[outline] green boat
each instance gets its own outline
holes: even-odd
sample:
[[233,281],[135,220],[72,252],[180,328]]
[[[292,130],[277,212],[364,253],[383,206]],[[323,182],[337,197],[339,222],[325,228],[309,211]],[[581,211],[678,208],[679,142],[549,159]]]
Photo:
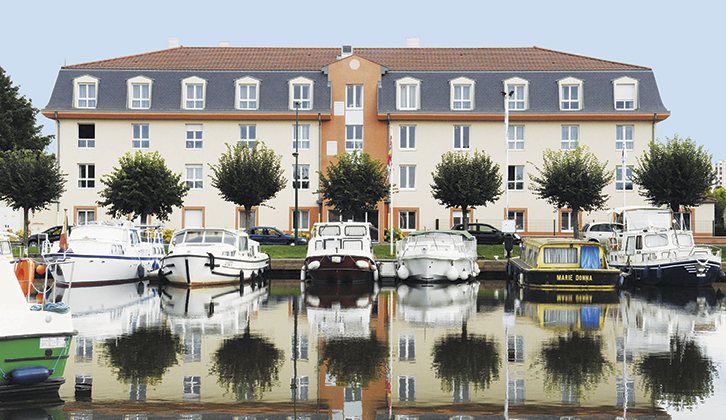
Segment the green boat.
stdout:
[[0,405],[19,399],[32,400],[36,397],[43,398],[50,393],[57,393],[59,388],[65,381],[63,376],[73,336],[78,333],[73,328],[70,310],[67,306],[50,302],[43,304],[29,302],[23,294],[10,262],[0,259],[0,320]]

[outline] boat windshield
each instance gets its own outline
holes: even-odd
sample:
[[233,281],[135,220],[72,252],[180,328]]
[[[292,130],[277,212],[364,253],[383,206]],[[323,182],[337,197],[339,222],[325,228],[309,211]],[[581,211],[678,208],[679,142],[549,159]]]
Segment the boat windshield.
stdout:
[[125,229],[101,225],[84,225],[73,228],[69,236],[69,239],[92,239],[105,240],[117,242],[126,242],[124,235]]
[[331,225],[329,226],[320,226],[318,229],[318,235],[321,236],[340,236],[341,232],[339,226],[335,225]]
[[348,236],[366,236],[367,232],[367,227],[365,226],[346,226],[345,229],[345,235]]
[[182,233],[175,235],[172,241],[172,245],[174,245],[182,242],[186,243],[209,244],[216,244],[223,243],[231,245],[235,245],[235,237],[232,235],[222,230],[209,230],[205,231],[201,230],[199,231],[193,230],[195,231],[187,231],[186,234]]

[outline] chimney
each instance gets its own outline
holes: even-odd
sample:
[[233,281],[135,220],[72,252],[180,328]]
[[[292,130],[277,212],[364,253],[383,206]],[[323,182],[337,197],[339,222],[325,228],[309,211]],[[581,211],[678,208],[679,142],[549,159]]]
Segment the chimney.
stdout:
[[407,37],[406,40],[406,47],[409,48],[415,48],[420,47],[420,38],[418,37]]
[[219,47],[227,48],[230,47],[230,42],[228,41],[220,41],[218,44]]
[[180,45],[180,38],[178,37],[169,37],[168,40],[168,48],[178,48]]

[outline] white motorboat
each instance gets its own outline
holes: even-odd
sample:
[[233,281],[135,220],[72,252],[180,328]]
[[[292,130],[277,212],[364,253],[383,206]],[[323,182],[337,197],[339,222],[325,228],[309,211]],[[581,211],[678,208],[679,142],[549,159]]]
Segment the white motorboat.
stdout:
[[6,397],[33,399],[49,392],[57,392],[59,387],[65,382],[63,376],[72,338],[77,333],[73,328],[70,310],[68,306],[51,302],[40,304],[32,304],[28,302],[21,289],[10,262],[5,259],[0,259],[0,294],[2,302],[0,306],[0,355],[0,403],[4,402]]
[[[157,273],[160,266],[160,260],[165,255],[163,239],[159,228],[148,228],[136,227],[130,221],[122,222],[93,222],[83,225],[75,226],[68,237],[66,250],[61,242],[54,243],[51,252],[42,255],[46,262],[52,268],[51,272],[58,286],[69,286],[72,278],[73,287],[113,284],[135,281]],[[71,263],[73,264],[55,264],[59,262]],[[73,270],[68,274],[66,270]]]
[[192,286],[227,284],[253,279],[261,275],[269,268],[270,260],[269,255],[260,251],[259,243],[250,239],[246,233],[241,231],[219,228],[187,228],[175,232],[169,245],[169,250],[167,254],[162,260],[160,274],[168,281],[173,284]]
[[370,233],[370,223],[364,222],[325,222],[315,224],[313,235],[308,244],[307,253],[301,273],[301,281],[309,278],[315,281],[342,282],[378,280],[379,272],[373,251]]
[[673,225],[673,216],[670,210],[651,207],[626,207],[613,210],[617,222],[624,224],[624,229],[618,238],[617,245],[609,251],[608,264],[627,274],[626,281],[632,284],[687,286],[696,286],[707,285],[724,278],[724,273],[721,267],[721,251],[705,246],[694,245],[694,237],[690,230],[681,229]]
[[399,312],[403,319],[413,326],[425,327],[430,326],[461,326],[477,313],[477,297],[480,285],[478,281],[468,282],[431,284],[423,283],[399,283],[396,289]]
[[466,231],[433,230],[412,232],[405,240],[396,242],[398,267],[396,271],[398,278],[402,280],[410,279],[427,282],[440,281],[456,281],[472,279],[476,278],[480,272],[477,262],[477,244],[476,239]]

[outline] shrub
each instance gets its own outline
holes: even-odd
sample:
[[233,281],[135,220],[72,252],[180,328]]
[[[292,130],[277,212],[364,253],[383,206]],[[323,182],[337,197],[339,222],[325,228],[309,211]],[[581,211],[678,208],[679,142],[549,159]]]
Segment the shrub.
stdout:
[[[404,239],[404,235],[401,230],[397,228],[393,228],[393,238],[394,242]],[[385,229],[384,234],[384,241],[386,242],[390,242],[390,229]]]

